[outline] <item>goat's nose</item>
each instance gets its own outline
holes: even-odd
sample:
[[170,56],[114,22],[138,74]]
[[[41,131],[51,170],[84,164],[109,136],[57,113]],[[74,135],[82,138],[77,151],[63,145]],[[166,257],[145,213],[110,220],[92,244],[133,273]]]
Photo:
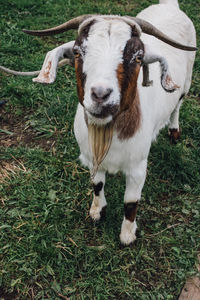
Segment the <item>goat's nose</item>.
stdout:
[[113,89],[111,88],[96,87],[92,87],[91,90],[91,97],[93,101],[100,103],[107,101],[109,97],[113,91]]

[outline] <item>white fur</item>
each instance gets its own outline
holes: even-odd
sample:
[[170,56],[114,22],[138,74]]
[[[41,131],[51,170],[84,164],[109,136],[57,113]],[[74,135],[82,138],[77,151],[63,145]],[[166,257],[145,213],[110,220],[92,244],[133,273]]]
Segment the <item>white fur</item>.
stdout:
[[129,245],[135,241],[136,239],[136,235],[135,235],[137,227],[136,221],[132,222],[129,221],[124,218],[122,224],[121,228],[120,239],[121,243],[125,245]]
[[[126,176],[126,183],[125,202],[134,202],[140,199],[142,190],[146,175],[147,160],[151,144],[155,139],[161,128],[168,124],[172,115],[171,121],[173,125],[178,127],[177,120],[179,106],[179,98],[188,92],[191,83],[192,69],[195,53],[176,49],[153,37],[142,33],[141,38],[146,46],[147,44],[153,53],[157,53],[164,57],[168,63],[171,75],[174,81],[180,88],[173,93],[168,93],[161,88],[160,79],[160,70],[159,63],[150,64],[150,76],[153,81],[153,86],[147,87],[142,87],[142,76],[141,71],[138,81],[138,88],[140,100],[142,119],[141,125],[139,129],[133,137],[122,141],[118,139],[115,132],[110,149],[105,159],[98,170],[102,174],[106,172],[115,173],[121,170]],[[112,97],[109,101],[118,103],[120,98],[120,92],[117,86],[117,80],[115,71],[122,58],[120,51],[124,49],[126,42],[130,36],[129,26],[119,21],[111,20],[97,23],[92,27],[87,43],[88,52],[84,64],[84,70],[87,74],[87,81],[86,85],[84,105],[89,109],[93,106],[90,96],[90,89],[93,84],[100,83],[104,85],[111,85],[115,90]],[[178,41],[183,44],[194,46],[196,45],[195,30],[191,21],[178,7],[178,1],[162,0],[160,4],[151,6],[141,12],[138,16],[139,17],[150,22],[173,39]],[[92,169],[92,158],[90,154],[88,143],[88,132],[84,117],[83,107],[79,104],[75,118],[74,129],[81,153],[80,158],[83,164]],[[135,239],[136,223],[132,223],[124,219],[121,230],[120,239],[123,244],[129,244]],[[95,210],[94,205],[92,205],[91,214],[94,219],[99,218],[99,212],[101,208],[106,202],[103,193]],[[111,41],[107,34],[107,26],[111,26]],[[98,63],[94,63],[98,57]]]
[[174,5],[178,7],[179,7],[178,0],[160,0],[160,2],[159,0],[160,4],[169,4]]
[[[83,60],[83,71],[86,75],[85,91],[84,100],[84,107],[86,108],[89,118],[89,122],[94,122],[94,118],[90,116],[90,112],[97,112],[94,102],[91,98],[91,88],[100,86],[105,89],[110,88],[114,90],[105,105],[112,105],[116,104],[119,105],[120,101],[120,92],[118,84],[118,80],[116,75],[116,71],[118,66],[122,61],[122,57],[124,48],[128,39],[130,39],[131,34],[131,30],[130,26],[121,20],[105,20],[102,18],[97,18],[98,21],[90,29],[88,38],[84,43],[84,47],[86,48],[86,52],[85,56]],[[95,122],[102,124],[102,119],[96,119]],[[108,118],[104,123],[108,122],[112,119]]]
[[74,44],[74,40],[69,42],[55,48],[47,53],[41,70],[38,76],[39,77],[33,78],[33,82],[44,83],[46,84],[50,84],[54,82],[56,78],[58,64],[60,59],[64,58],[64,54],[67,54],[68,57],[71,58],[73,57],[72,50]]

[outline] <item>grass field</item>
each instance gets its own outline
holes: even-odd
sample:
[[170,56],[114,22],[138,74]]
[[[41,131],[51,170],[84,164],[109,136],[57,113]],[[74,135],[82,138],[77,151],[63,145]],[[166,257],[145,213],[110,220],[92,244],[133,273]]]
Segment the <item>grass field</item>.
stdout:
[[[108,202],[108,209],[105,221],[96,225],[90,221],[88,213],[92,198],[92,189],[90,185],[88,171],[82,167],[77,159],[79,152],[73,131],[73,121],[77,104],[75,76],[73,68],[67,66],[59,70],[56,84],[49,86],[33,84],[31,78],[15,77],[0,73],[1,101],[7,101],[0,108],[0,299],[136,299],[164,300],[177,299],[186,279],[196,273],[197,256],[200,248],[200,224],[199,219],[200,201],[200,53],[198,50],[194,69],[192,87],[182,107],[180,124],[182,129],[182,136],[178,144],[172,146],[167,136],[167,128],[162,131],[156,143],[152,145],[148,166],[148,174],[138,212],[138,239],[133,247],[120,248],[119,234],[123,213],[123,197],[125,181],[123,175],[108,176],[106,187],[106,195]],[[40,69],[46,52],[54,47],[75,37],[76,33],[72,31],[52,37],[39,38],[28,36],[22,33],[21,28],[44,28],[62,23],[74,16],[86,13],[127,14],[135,16],[141,9],[156,1],[123,0],[119,1],[41,0],[0,0],[1,17],[0,22],[1,37],[0,44],[0,64],[18,70],[30,71]],[[179,5],[195,23],[198,38],[200,35],[200,0],[182,0]]]

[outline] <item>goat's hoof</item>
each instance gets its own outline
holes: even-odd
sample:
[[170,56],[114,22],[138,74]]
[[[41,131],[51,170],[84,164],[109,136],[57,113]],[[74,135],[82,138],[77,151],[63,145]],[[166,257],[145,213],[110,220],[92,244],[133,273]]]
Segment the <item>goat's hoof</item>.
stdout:
[[122,233],[121,231],[120,237],[120,241],[123,246],[132,246],[134,242],[136,239],[136,235],[129,232],[125,233]]
[[137,226],[135,220],[134,222],[130,222],[130,221],[125,219],[122,224],[122,226],[120,236],[120,240],[122,245],[126,246],[130,246],[136,239],[136,234]]
[[179,139],[180,139],[181,133],[181,129],[173,128],[169,128],[169,132],[168,132],[171,143],[176,144]]
[[89,214],[90,212],[90,217],[91,217],[93,221],[97,222],[101,219],[105,217],[106,213],[106,211],[107,205],[103,207],[99,207],[99,206],[92,205]]

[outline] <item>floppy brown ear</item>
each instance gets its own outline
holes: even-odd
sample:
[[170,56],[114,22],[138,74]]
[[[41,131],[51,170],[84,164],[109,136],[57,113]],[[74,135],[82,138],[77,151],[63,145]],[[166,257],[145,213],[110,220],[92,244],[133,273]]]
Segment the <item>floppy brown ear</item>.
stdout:
[[65,57],[69,60],[64,62],[67,63],[71,65],[73,64],[74,56],[72,50],[75,41],[71,41],[56,48],[48,52],[46,56],[41,70],[38,76],[38,77],[32,79],[34,83],[35,82],[47,84],[50,84],[54,82],[56,78],[58,65],[60,60]]

